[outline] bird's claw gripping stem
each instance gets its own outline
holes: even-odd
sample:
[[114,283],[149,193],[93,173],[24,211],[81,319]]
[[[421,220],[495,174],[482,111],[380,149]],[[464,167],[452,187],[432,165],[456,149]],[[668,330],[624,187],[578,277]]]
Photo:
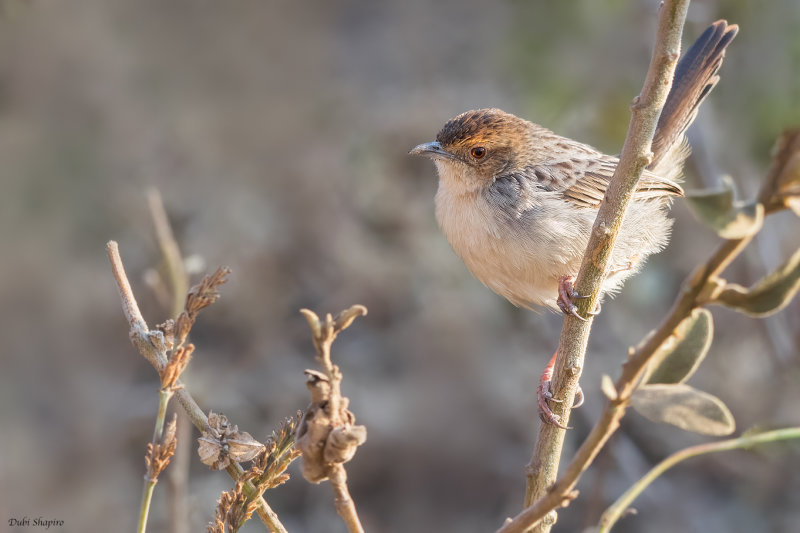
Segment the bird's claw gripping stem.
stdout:
[[[570,315],[582,321],[588,321],[578,313],[578,309],[573,300],[589,298],[589,295],[580,295],[573,287],[574,276],[563,276],[559,279],[557,304],[563,313]],[[594,309],[586,314],[592,317],[598,315],[602,306],[598,303]]]
[[[537,391],[537,400],[540,419],[545,423],[557,426],[562,429],[572,429],[560,423],[560,417],[552,412],[547,402],[550,401],[561,403],[562,400],[554,398],[550,386],[554,366],[558,351],[554,354],[542,373]],[[583,404],[584,400],[582,389],[578,386],[573,403],[573,408],[576,408]]]

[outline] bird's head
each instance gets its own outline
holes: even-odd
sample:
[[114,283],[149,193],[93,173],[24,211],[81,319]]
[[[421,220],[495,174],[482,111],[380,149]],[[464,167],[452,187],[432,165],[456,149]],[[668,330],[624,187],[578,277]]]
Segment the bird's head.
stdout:
[[512,172],[519,166],[523,166],[531,156],[532,140],[536,126],[514,115],[493,108],[468,111],[448,121],[437,135],[435,141],[418,145],[408,153],[428,157],[434,160],[441,176],[446,170],[479,182],[489,182],[499,176]]

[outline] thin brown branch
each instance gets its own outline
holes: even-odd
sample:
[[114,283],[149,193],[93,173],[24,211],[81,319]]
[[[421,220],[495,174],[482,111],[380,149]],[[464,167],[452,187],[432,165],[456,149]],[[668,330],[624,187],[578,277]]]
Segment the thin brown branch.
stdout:
[[366,427],[355,425],[355,415],[348,409],[349,399],[341,395],[342,374],[338,366],[332,363],[330,351],[332,343],[338,334],[352,323],[354,319],[367,313],[366,307],[356,305],[339,313],[335,318],[326,313],[324,320],[320,320],[316,313],[306,309],[301,310],[310,327],[318,360],[325,372],[306,370],[308,388],[311,393],[311,403],[299,424],[296,436],[296,448],[302,452],[302,472],[307,481],[314,483],[329,480],[334,490],[336,509],[351,533],[364,533],[354,503],[348,492],[346,471],[343,464],[351,460],[357,449],[366,439]]
[[[661,6],[656,42],[645,82],[641,94],[633,101],[631,122],[618,164],[598,213],[575,285],[577,293],[590,296],[581,303],[580,314],[585,315],[596,306],[612,250],[626,210],[642,172],[652,159],[651,145],[661,111],[668,95],[680,51],[682,30],[688,7],[689,0],[666,0]],[[553,377],[554,396],[562,401],[556,405],[554,410],[564,425],[568,424],[571,407],[582,369],[592,321],[584,322],[568,315],[564,320]],[[556,479],[566,430],[549,424],[542,424],[534,452],[527,470],[526,506],[544,497]],[[522,531],[531,526],[534,521],[527,522],[517,529],[520,524],[516,519],[501,530]],[[549,531],[556,518],[554,512],[550,519],[541,524],[538,531]],[[558,500],[550,509],[569,502],[565,491],[558,496]]]
[[147,330],[147,325],[139,309],[138,304],[134,296],[123,265],[120,258],[118,244],[114,241],[108,241],[106,248],[111,264],[112,270],[122,302],[124,314],[132,329],[135,327],[142,330]]
[[159,350],[152,344],[148,327],[140,311],[132,290],[120,257],[118,245],[115,241],[109,241],[106,246],[107,252],[122,303],[124,313],[130,327],[129,335],[132,342],[143,356],[152,364],[160,374],[167,362],[166,350]]
[[336,510],[345,523],[350,533],[363,533],[364,530],[361,524],[353,501],[350,496],[347,484],[347,477],[345,469],[342,464],[336,464],[331,470],[329,479],[334,490]]

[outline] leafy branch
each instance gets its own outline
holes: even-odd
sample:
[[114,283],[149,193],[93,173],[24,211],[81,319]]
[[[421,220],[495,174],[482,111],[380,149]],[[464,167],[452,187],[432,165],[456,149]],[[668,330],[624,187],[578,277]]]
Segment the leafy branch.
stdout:
[[[800,214],[800,129],[785,131],[778,140],[771,167],[755,202],[736,203],[731,190],[716,191],[692,199],[700,214],[725,239],[707,261],[699,266],[684,283],[678,297],[662,323],[631,351],[616,383],[604,375],[602,388],[608,400],[601,416],[561,476],[556,480],[565,430],[543,424],[527,474],[526,509],[499,529],[497,533],[523,532],[536,525],[538,531],[548,531],[555,522],[555,509],[567,506],[577,495],[575,488],[578,480],[617,428],[627,408],[631,404],[652,419],[677,425],[686,429],[719,435],[728,434],[735,428],[732,416],[719,399],[685,384],[708,351],[713,331],[710,313],[701,307],[711,304],[723,305],[753,316],[766,316],[783,308],[800,289],[800,249],[780,267],[749,289],[727,281],[720,276],[760,230],[765,216],[789,208]],[[649,112],[658,107],[657,98],[647,90],[656,73],[662,88],[668,89],[687,2],[663,2],[656,46],[647,80],[641,96],[634,101],[631,124],[618,167],[599,212],[576,284],[577,293],[593,295],[582,303],[581,314],[594,307],[611,247],[628,200],[647,158],[652,133],[653,115],[640,111],[647,102]],[[583,362],[591,321],[582,322],[567,315],[562,332],[554,377],[555,396],[561,399],[554,409],[566,425]]]
[[[694,419],[692,431],[705,424],[703,409],[711,403],[716,404],[718,416],[711,419],[719,424],[717,434],[727,434],[733,430],[732,418],[726,426],[727,409],[715,398],[697,406],[699,398],[711,396],[683,385],[695,370],[707,351],[711,335],[710,314],[701,307],[711,304],[723,305],[754,316],[766,316],[782,309],[800,289],[800,250],[796,251],[786,262],[749,289],[730,283],[720,275],[753,239],[762,223],[758,216],[749,219],[749,224],[742,224],[741,237],[724,240],[706,262],[702,264],[685,280],[679,295],[662,323],[631,351],[615,384],[608,378],[603,379],[603,390],[608,399],[600,418],[584,441],[558,481],[548,488],[543,496],[500,529],[498,533],[520,532],[537,523],[551,511],[570,502],[577,494],[574,488],[581,475],[588,467],[619,425],[628,405],[655,391],[665,391],[674,398],[663,397],[649,404],[665,407],[660,414],[645,410],[645,414],[657,417],[661,421],[675,424],[677,420],[670,415],[669,405],[684,409],[678,425],[685,423],[689,413]],[[757,201],[766,216],[792,207],[800,196],[800,129],[785,131],[778,139],[772,165],[762,185]],[[683,400],[677,403],[675,396],[683,392]],[[740,210],[742,206],[729,205],[727,209]],[[732,300],[729,290],[734,290],[738,296]]]

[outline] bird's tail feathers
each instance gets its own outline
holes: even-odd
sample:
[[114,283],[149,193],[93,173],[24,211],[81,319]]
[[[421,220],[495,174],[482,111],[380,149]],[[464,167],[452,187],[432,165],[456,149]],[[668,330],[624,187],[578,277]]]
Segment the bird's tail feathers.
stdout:
[[685,137],[686,131],[696,117],[700,105],[719,80],[718,72],[723,60],[726,48],[737,34],[738,25],[729,25],[726,20],[719,20],[710,25],[682,57],[676,68],[672,87],[659,120],[652,145],[653,161],[648,168],[658,175],[672,179],[678,179],[683,162],[689,155],[690,149]]

